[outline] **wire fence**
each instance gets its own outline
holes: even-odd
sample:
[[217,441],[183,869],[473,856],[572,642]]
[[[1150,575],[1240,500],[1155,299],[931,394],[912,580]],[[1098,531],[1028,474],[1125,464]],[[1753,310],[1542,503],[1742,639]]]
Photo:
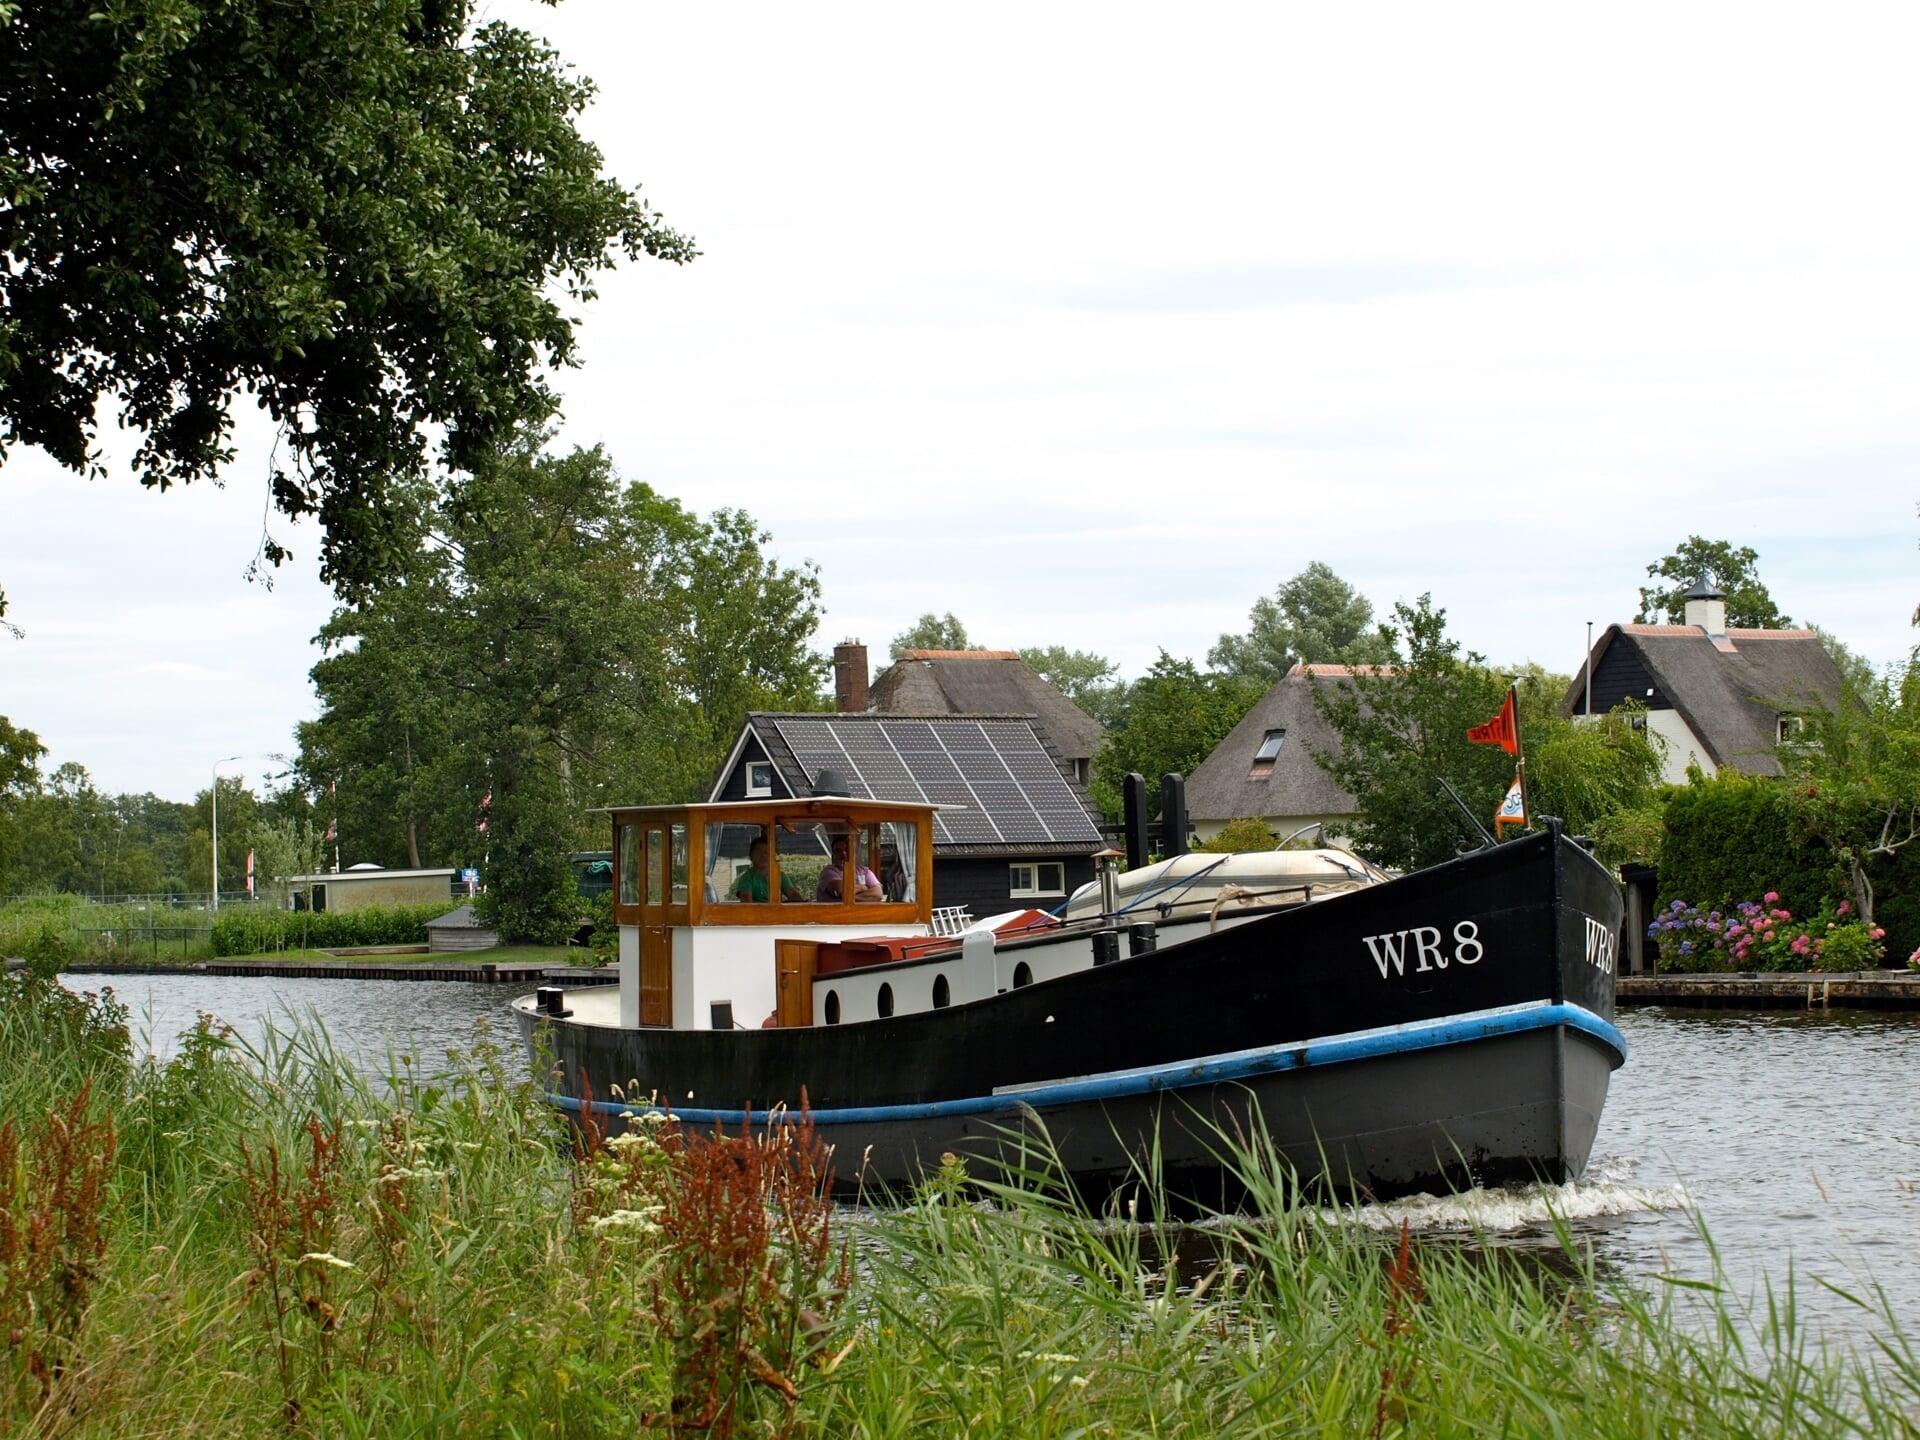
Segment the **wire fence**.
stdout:
[[186,963],[209,957],[214,919],[219,911],[264,905],[278,908],[277,901],[222,891],[217,906],[210,892],[91,896],[53,895],[0,896],[0,954],[19,955],[34,938],[49,937],[74,953],[109,960]]

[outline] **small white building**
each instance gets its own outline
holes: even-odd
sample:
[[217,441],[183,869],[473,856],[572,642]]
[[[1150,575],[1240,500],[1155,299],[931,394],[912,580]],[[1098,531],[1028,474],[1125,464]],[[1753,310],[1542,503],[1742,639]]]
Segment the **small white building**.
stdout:
[[452,868],[393,870],[364,863],[339,872],[323,872],[290,877],[290,908],[317,912],[354,910],[376,905],[412,905],[452,901],[454,895],[453,880],[457,872]]

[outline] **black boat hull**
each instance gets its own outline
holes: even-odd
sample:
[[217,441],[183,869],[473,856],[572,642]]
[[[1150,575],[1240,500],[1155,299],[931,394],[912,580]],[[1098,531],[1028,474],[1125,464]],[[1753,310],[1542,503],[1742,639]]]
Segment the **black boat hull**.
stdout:
[[628,1029],[545,1018],[520,1005],[526,1038],[551,1058],[554,1103],[617,1128],[650,1101],[691,1127],[765,1125],[771,1112],[810,1110],[844,1188],[907,1185],[951,1154],[998,1161],[1040,1133],[1067,1175],[1095,1190],[1126,1183],[1145,1163],[1190,1193],[1204,1193],[1222,1173],[1223,1137],[1264,1135],[1295,1170],[1346,1191],[1383,1196],[1443,1186],[1575,1178],[1586,1165],[1612,1070],[1625,1056],[1613,1025],[1613,962],[1622,914],[1618,887],[1590,855],[1556,834],[1540,833],[1373,888],[1270,915],[968,1005],[853,1025],[729,1032]]

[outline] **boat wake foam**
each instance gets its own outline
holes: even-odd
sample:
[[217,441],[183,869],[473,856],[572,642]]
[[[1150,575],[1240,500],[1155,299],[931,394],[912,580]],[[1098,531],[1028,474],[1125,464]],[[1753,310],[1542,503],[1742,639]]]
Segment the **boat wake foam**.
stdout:
[[1448,1196],[1419,1194],[1391,1201],[1323,1210],[1322,1217],[1330,1223],[1356,1225],[1369,1229],[1398,1231],[1404,1221],[1413,1232],[1473,1232],[1495,1234],[1547,1230],[1558,1220],[1572,1222],[1694,1209],[1695,1201],[1685,1185],[1638,1186],[1631,1183],[1635,1165],[1631,1159],[1609,1158],[1595,1162],[1581,1179],[1567,1184],[1475,1189]]

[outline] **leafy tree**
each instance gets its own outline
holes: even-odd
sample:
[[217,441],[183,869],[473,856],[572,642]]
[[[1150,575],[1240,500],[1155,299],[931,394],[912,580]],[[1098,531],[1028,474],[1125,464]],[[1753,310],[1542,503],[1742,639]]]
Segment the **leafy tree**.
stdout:
[[1033,671],[1047,680],[1084,711],[1105,726],[1117,724],[1123,715],[1128,686],[1119,678],[1116,663],[1091,652],[1071,650],[1056,645],[1019,651],[1020,659]]
[[1835,634],[1817,623],[1808,625],[1841,672],[1844,679],[1862,693],[1869,692],[1876,682],[1877,672],[1871,661],[1850,647]]
[[1503,702],[1508,682],[1487,668],[1480,654],[1465,652],[1445,632],[1445,613],[1424,593],[1412,607],[1399,602],[1381,632],[1392,648],[1391,665],[1373,673],[1361,670],[1337,685],[1315,691],[1315,701],[1340,738],[1340,749],[1313,755],[1358,801],[1362,812],[1354,831],[1358,851],[1382,865],[1413,870],[1450,858],[1472,827],[1437,781],[1445,778],[1472,812],[1487,825],[1512,778],[1514,762],[1502,749],[1469,743],[1465,732],[1493,715]]
[[[452,470],[483,468],[518,426],[553,410],[545,368],[575,361],[573,303],[593,297],[595,275],[622,256],[690,260],[697,251],[601,168],[602,158],[576,127],[593,89],[529,34],[500,22],[472,29],[472,0],[316,0],[312,3],[39,0],[0,7],[0,444],[37,444],[63,466],[98,477],[97,416],[110,398],[142,440],[133,466],[148,487],[214,477],[230,457],[231,403],[242,390],[255,396],[280,427],[272,503],[289,518],[315,513],[323,526],[322,573],[345,594],[358,594],[408,560],[413,482],[428,475],[428,435]],[[287,554],[269,535],[263,557],[276,564]]]
[[39,790],[39,762],[47,752],[34,732],[14,726],[5,716],[0,716],[0,893],[17,893],[29,887],[23,882],[24,860],[19,813],[22,802]]
[[1295,663],[1379,664],[1388,658],[1389,647],[1372,625],[1374,612],[1370,602],[1322,562],[1315,561],[1278,588],[1272,598],[1260,597],[1251,608],[1248,631],[1243,635],[1223,635],[1207,656],[1210,667],[1258,680],[1269,686],[1285,676]]
[[1874,922],[1876,895],[1868,867],[1889,862],[1920,838],[1920,658],[1912,658],[1902,673],[1888,673],[1862,688],[1849,680],[1834,708],[1816,703],[1806,717],[1803,731],[1781,747],[1780,758],[1790,778],[1790,790],[1803,836],[1828,848],[1845,873],[1862,920]]
[[927,611],[908,629],[892,638],[890,652],[891,658],[897,661],[906,650],[964,650],[972,648],[963,623],[950,612],[941,617]]
[[483,906],[512,938],[556,939],[572,929],[577,908],[567,859],[573,849],[605,841],[583,812],[619,799],[687,800],[702,791],[746,709],[816,705],[826,661],[806,647],[817,621],[818,578],[812,567],[786,568],[763,553],[768,536],[737,510],[703,520],[642,484],[624,485],[601,449],[543,454],[544,433],[529,432],[496,464],[422,500],[415,545],[403,582],[337,611],[319,637],[328,652],[312,671],[323,713],[300,730],[299,774],[339,817],[344,859],[482,866],[488,886]]
[[1092,798],[1108,815],[1118,815],[1123,807],[1123,786],[1127,773],[1138,772],[1148,779],[1155,792],[1163,773],[1187,774],[1209,754],[1261,696],[1265,687],[1253,680],[1225,674],[1201,674],[1191,661],[1171,658],[1163,649],[1150,671],[1130,687],[1127,711],[1120,724],[1109,730],[1093,764]]
[[1758,553],[1750,547],[1734,547],[1727,541],[1708,541],[1691,535],[1674,552],[1647,567],[1647,575],[1665,583],[1641,588],[1637,623],[1685,624],[1685,594],[1703,579],[1723,593],[1725,600],[1727,625],[1740,628],[1786,628],[1793,622],[1780,611],[1757,574]]

